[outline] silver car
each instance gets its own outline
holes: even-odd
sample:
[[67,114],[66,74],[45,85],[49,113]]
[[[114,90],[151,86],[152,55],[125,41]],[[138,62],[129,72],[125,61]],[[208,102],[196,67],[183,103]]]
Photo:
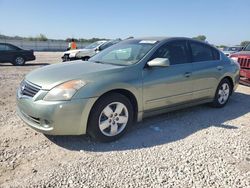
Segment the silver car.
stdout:
[[112,141],[122,136],[130,126],[146,117],[202,103],[209,103],[216,107],[222,107],[226,105],[232,92],[236,89],[239,79],[239,65],[209,44],[186,38],[143,38],[125,40],[102,51],[93,57],[87,62],[77,61],[73,63],[62,63],[43,67],[30,72],[21,83],[17,93],[17,110],[20,117],[31,127],[46,134],[59,135],[78,135],[87,133],[99,141]]

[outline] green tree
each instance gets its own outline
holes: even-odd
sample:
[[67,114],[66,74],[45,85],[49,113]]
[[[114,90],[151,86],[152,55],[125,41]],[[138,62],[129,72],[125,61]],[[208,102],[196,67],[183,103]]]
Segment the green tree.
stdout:
[[224,45],[220,45],[216,47],[220,48],[226,48],[228,46]]
[[250,41],[243,41],[239,44],[242,46],[247,46],[250,42]]
[[206,41],[206,36],[204,35],[199,35],[195,37],[192,38],[194,39],[202,41]]
[[38,35],[36,38],[38,41],[47,41],[49,39],[43,34]]

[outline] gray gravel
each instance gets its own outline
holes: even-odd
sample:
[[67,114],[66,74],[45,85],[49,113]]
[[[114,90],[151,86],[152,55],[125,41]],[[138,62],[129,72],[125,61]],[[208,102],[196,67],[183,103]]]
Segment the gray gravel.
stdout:
[[86,136],[46,136],[27,127],[17,116],[15,110],[15,92],[16,88],[25,74],[31,70],[48,63],[57,63],[60,59],[61,53],[37,53],[37,60],[24,67],[16,67],[0,64],[0,187],[182,187],[250,187],[250,87],[240,86],[234,94],[226,107],[222,109],[216,109],[203,105],[173,112],[147,119],[131,128],[121,140],[106,144],[94,142]]

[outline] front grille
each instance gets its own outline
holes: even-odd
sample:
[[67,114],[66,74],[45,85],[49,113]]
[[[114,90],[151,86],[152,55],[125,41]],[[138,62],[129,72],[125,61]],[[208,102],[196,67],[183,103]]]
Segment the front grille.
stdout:
[[241,68],[245,68],[248,69],[250,68],[250,58],[240,57],[238,59],[238,63],[240,64]]
[[22,95],[26,96],[33,97],[40,91],[41,87],[39,86],[26,81],[24,81],[21,83],[20,90]]

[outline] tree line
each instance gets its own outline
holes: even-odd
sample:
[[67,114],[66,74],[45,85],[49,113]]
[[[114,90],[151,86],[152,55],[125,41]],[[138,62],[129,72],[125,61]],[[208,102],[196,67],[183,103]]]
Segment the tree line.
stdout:
[[107,40],[109,39],[101,38],[95,38],[87,39],[81,38],[77,39],[75,38],[59,39],[50,39],[45,36],[47,35],[41,34],[38,35],[34,37],[28,37],[12,36],[0,35],[0,39],[9,40],[13,39],[20,40],[37,41],[64,41],[69,42],[73,39],[77,42],[90,43],[95,42],[101,40]]
[[[192,38],[194,39],[202,41],[206,41],[207,37],[204,35],[199,35],[195,37]],[[240,44],[240,46],[248,46],[246,45],[250,44],[250,41],[242,41]],[[222,45],[217,46],[221,48],[227,47],[228,46]]]
[[[77,38],[68,38],[64,40],[62,39],[48,39],[45,34],[40,34],[34,37],[23,37],[17,36],[11,37],[13,36],[0,35],[0,39],[14,39],[21,40],[38,41],[64,41],[69,42],[73,39],[77,42],[90,43],[92,43],[101,40],[107,40],[109,39],[101,38],[93,38],[89,39],[81,38],[77,39]],[[195,37],[192,38],[194,39],[202,41],[206,41],[207,37],[204,35],[199,35]],[[242,41],[240,44],[240,46],[245,46],[249,44],[250,42],[250,41]],[[224,45],[219,45],[220,48],[227,47]]]

